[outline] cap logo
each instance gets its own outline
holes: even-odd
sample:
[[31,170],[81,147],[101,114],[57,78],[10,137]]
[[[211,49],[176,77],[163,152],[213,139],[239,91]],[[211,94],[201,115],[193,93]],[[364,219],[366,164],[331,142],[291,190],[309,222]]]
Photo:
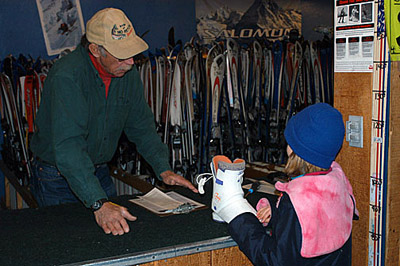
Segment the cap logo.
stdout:
[[112,38],[115,40],[121,40],[125,38],[131,34],[133,30],[132,26],[129,24],[124,24],[126,23],[119,25],[114,24],[114,25],[111,32]]

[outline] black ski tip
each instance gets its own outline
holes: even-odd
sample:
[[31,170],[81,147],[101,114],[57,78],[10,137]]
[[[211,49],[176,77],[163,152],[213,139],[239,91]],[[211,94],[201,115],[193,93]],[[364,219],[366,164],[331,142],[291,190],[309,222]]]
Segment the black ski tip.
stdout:
[[173,47],[175,47],[176,46],[175,39],[174,27],[171,27],[168,34],[168,46]]
[[140,38],[142,38],[151,31],[149,29],[145,31],[145,32],[138,36],[140,36]]

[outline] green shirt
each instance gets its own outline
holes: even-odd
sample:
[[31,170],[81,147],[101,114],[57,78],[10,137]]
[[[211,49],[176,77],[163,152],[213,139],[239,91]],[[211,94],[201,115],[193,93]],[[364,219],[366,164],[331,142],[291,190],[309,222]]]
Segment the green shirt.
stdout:
[[138,151],[152,167],[158,177],[163,172],[170,169],[168,148],[162,142],[155,128],[153,115],[148,105],[145,101],[143,85],[139,75],[135,67],[120,78],[113,78],[110,85],[107,99],[105,93],[105,86],[97,71],[91,61],[87,52],[81,45],[75,51],[59,60],[54,64],[45,81],[41,103],[36,120],[36,131],[31,142],[31,149],[35,156],[56,166],[60,172],[67,180],[71,188],[81,201],[88,207],[97,200],[107,197],[94,173],[95,171],[94,165],[110,161],[117,147],[119,139],[124,130],[129,140],[135,143]]

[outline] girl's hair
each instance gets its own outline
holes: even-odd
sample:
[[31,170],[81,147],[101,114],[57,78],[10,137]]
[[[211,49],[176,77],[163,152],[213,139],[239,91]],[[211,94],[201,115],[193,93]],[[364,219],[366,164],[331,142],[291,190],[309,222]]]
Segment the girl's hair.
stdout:
[[293,152],[289,155],[289,156],[284,172],[290,177],[295,177],[301,175],[303,175],[309,173],[322,171],[326,171],[329,169],[326,169],[319,167],[307,162],[301,158]]

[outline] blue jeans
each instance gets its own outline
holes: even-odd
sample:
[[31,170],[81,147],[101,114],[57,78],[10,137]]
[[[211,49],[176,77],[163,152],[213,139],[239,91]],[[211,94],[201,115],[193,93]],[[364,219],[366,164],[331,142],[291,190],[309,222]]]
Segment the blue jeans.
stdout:
[[[72,203],[79,202],[79,198],[74,194],[64,176],[61,175],[57,168],[49,164],[34,159],[32,165],[33,173],[30,184],[31,191],[37,202],[40,207],[55,205],[66,203]],[[109,174],[109,169],[106,163],[95,167],[95,174],[108,197],[113,197],[117,195],[115,187]]]

